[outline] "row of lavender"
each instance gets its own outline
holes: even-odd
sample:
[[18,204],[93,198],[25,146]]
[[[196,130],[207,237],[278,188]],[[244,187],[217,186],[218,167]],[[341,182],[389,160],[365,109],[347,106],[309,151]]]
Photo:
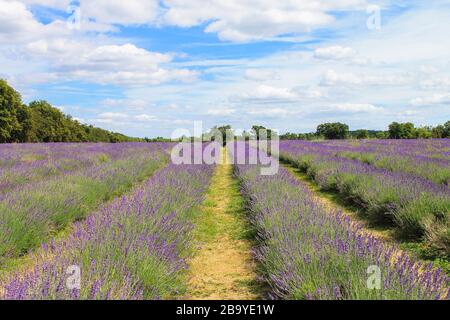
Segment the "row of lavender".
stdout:
[[373,165],[377,167],[409,174],[428,179],[435,183],[448,185],[450,181],[450,139],[436,139],[432,140],[362,140],[354,141],[350,140],[338,141],[325,141],[320,143],[322,149],[326,150],[331,154],[341,157],[358,160]]
[[[393,226],[403,238],[422,241],[444,256],[450,254],[450,189],[445,184],[438,184],[420,176],[399,171],[393,171],[356,160],[336,155],[334,151],[330,151],[329,143],[315,143],[299,141],[281,142],[280,149],[280,158],[293,164],[306,173],[323,189],[336,191],[349,201],[362,208],[369,218]],[[365,156],[361,152],[360,157]]]
[[363,148],[367,151],[390,153],[392,155],[396,153],[405,156],[420,156],[439,159],[449,159],[450,155],[450,139],[412,139],[408,140],[402,139],[397,140],[393,139],[387,140],[325,140],[320,143],[325,145],[338,147]]
[[113,144],[107,144],[103,143],[95,144],[61,143],[52,143],[48,144],[0,144],[0,194],[12,191],[31,182],[37,181],[72,172],[86,169],[105,162],[115,161],[123,158],[131,154],[142,152],[147,147],[151,152],[153,149],[164,148],[164,144],[155,144],[150,147],[139,143]]
[[257,232],[259,246],[256,249],[256,257],[260,264],[263,278],[269,284],[271,297],[277,299],[446,299],[450,298],[449,279],[445,274],[429,265],[414,262],[406,255],[365,233],[359,225],[353,223],[339,212],[327,209],[316,201],[305,186],[301,184],[282,167],[277,175],[269,176],[261,176],[259,165],[237,165],[234,172],[242,182],[242,193],[247,200],[251,221]]
[[[76,224],[72,233],[66,240],[46,246],[34,269],[14,274],[0,281],[0,299],[156,299],[172,297],[179,294],[183,289],[183,272],[186,266],[185,259],[190,251],[191,227],[190,220],[195,214],[195,208],[200,204],[213,172],[212,166],[204,165],[170,165],[156,173],[141,187],[135,190],[131,196],[120,198],[102,208],[99,212],[91,215],[84,221]],[[78,287],[71,274],[66,273],[77,269],[81,270],[81,280]]]
[[[169,144],[131,144],[84,144],[24,145],[17,149],[15,145],[2,146],[1,151],[8,161],[3,161],[3,175],[12,178],[8,181],[16,181],[16,185],[0,191],[0,263],[25,253],[47,240],[53,234],[64,228],[72,222],[81,219],[104,202],[128,190],[136,183],[150,176],[153,172],[167,163]],[[51,172],[44,173],[50,167],[55,168]],[[17,170],[18,166],[26,169]],[[21,177],[15,180],[11,177]],[[13,165],[14,160],[19,164]]]

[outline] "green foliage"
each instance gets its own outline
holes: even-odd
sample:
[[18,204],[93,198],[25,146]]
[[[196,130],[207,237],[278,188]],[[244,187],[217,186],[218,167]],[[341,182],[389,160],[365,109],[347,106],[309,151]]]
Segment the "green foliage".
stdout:
[[402,123],[394,122],[389,125],[389,138],[392,139],[414,139],[416,130],[413,123],[407,122],[409,123]]
[[224,147],[226,144],[226,142],[227,132],[231,131],[231,125],[225,125],[223,126],[217,127],[216,129],[220,131],[222,135],[222,139]]
[[445,134],[445,127],[442,125],[438,125],[432,129],[432,137],[435,138],[443,138]]
[[[412,123],[400,123],[394,122],[389,127],[389,131],[382,131],[362,129],[348,132],[349,133],[337,133],[337,128],[344,125],[336,123],[328,123],[319,125],[317,133],[299,133],[299,134],[288,132],[280,136],[280,140],[317,140],[325,138],[326,139],[343,139],[347,138],[358,139],[417,139],[442,138],[450,138],[450,121],[448,121],[443,125],[439,125],[435,127],[427,126],[417,128],[416,129]],[[346,132],[345,127],[342,127],[341,132]]]
[[450,121],[448,121],[443,125],[439,125],[432,129],[432,137],[435,138],[450,138]]
[[290,133],[288,131],[288,133],[281,135],[280,136],[280,140],[315,140],[321,138],[318,136],[314,133],[298,133],[300,134]]
[[19,114],[21,117],[23,114],[21,110],[23,108],[22,104],[21,95],[11,87],[7,83],[6,81],[0,79],[0,143],[11,142],[15,142],[16,140],[15,134],[18,134],[21,130],[21,126],[18,119]]
[[337,122],[335,123],[328,123],[322,124],[317,127],[317,131],[316,134],[322,136],[323,136],[327,139],[346,139],[349,135],[349,127],[348,125]]
[[369,137],[369,131],[364,129],[359,130],[355,131],[354,135],[356,138],[357,139],[368,139]]
[[254,135],[255,135],[257,140],[261,140],[259,139],[263,137],[261,136],[265,131],[266,136],[265,139],[266,137],[269,141],[272,137],[273,131],[270,129],[268,129],[263,126],[257,125],[253,125],[251,130]]
[[450,121],[447,121],[444,125],[444,133],[443,138],[450,138]]
[[226,145],[227,133],[231,135],[230,139],[234,137],[234,133],[232,129],[231,125],[224,125],[222,126],[215,126],[209,130],[210,131],[205,133],[200,137],[189,137],[191,138],[184,137],[183,141],[189,141],[194,142],[199,140],[205,142],[216,141],[216,139],[222,139],[223,145],[224,146]]
[[144,141],[149,143],[152,142],[172,142],[172,139],[168,138],[161,137],[151,138],[146,137],[145,136]]
[[450,200],[442,197],[435,196],[423,195],[422,197],[417,199],[411,203],[395,212],[395,219],[403,235],[415,238],[420,238],[426,235],[431,240],[430,243],[443,251],[447,251],[450,246],[450,240],[448,224],[449,224],[448,218],[450,215]]
[[415,138],[426,139],[432,138],[432,129],[429,127],[419,127],[421,128],[417,128],[415,134]]
[[417,128],[414,127],[414,124],[410,123],[402,123],[392,122],[389,126],[388,138],[393,139],[413,139],[420,138],[418,139],[441,138],[450,138],[450,121],[448,121],[443,125],[439,125],[435,127],[426,126]]
[[384,131],[379,131],[381,132],[377,132],[375,136],[378,139],[387,139],[389,137],[389,133]]

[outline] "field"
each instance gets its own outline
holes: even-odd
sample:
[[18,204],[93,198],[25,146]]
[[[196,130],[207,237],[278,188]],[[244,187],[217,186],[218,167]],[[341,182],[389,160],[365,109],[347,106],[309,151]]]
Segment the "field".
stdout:
[[382,300],[446,300],[450,298],[449,280],[450,236],[450,139],[431,140],[404,140],[280,141],[279,153],[272,152],[271,156],[282,162],[276,175],[261,175],[262,164],[239,163],[236,159],[251,152],[265,152],[244,141],[221,148],[221,164],[174,164],[171,160],[172,143],[66,144],[0,144],[0,299],[14,300],[128,300],[195,299]]

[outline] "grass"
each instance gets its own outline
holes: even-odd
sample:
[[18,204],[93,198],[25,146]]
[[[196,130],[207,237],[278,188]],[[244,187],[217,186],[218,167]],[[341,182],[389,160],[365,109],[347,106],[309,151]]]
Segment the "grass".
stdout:
[[194,240],[196,244],[197,250],[190,262],[189,282],[187,294],[187,299],[242,299],[247,300],[261,298],[261,285],[256,279],[255,267],[251,253],[252,244],[249,238],[251,234],[251,229],[246,219],[246,214],[238,180],[234,179],[231,164],[218,165],[205,200],[202,205],[195,220]]

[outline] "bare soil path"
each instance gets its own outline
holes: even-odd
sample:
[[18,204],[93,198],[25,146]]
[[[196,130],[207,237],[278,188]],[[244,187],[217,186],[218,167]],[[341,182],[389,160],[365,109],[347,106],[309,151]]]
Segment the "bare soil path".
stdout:
[[250,229],[246,219],[243,207],[243,200],[239,191],[239,183],[233,176],[233,166],[229,164],[227,152],[223,148],[222,153],[224,159],[223,164],[217,166],[207,197],[202,206],[196,221],[195,238],[197,245],[196,251],[189,263],[189,277],[187,299],[248,300],[261,298],[261,290],[257,281],[256,268],[251,252],[252,244],[249,238]]

